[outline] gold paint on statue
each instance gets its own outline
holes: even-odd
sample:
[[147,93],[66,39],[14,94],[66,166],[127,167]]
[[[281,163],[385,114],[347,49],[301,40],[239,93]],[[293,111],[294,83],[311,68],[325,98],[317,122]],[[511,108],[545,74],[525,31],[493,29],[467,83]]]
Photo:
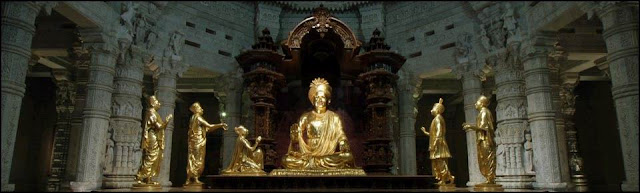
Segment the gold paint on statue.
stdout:
[[348,140],[343,130],[340,117],[335,113],[327,109],[331,96],[331,88],[326,80],[317,77],[311,84],[308,96],[314,107],[313,111],[307,112],[302,114],[297,123],[291,126],[291,139],[287,154],[282,160],[282,164],[285,169],[279,169],[272,171],[271,175],[365,175],[364,171],[356,167],[353,156],[350,151]]
[[254,176],[267,175],[263,170],[264,166],[264,157],[263,153],[261,149],[257,147],[261,140],[262,140],[261,136],[258,136],[254,145],[251,145],[249,141],[246,138],[248,131],[244,126],[241,125],[237,127],[236,126],[235,131],[238,135],[235,145],[234,150],[231,161],[229,165],[226,169],[222,171],[222,175],[235,175]]
[[463,129],[466,131],[476,131],[476,139],[478,162],[481,173],[486,179],[485,183],[477,184],[473,190],[480,191],[503,191],[502,185],[501,185],[495,183],[496,159],[496,145],[494,141],[495,133],[494,135],[493,116],[488,108],[489,102],[488,98],[484,96],[480,96],[475,105],[476,109],[479,110],[476,121],[476,125],[474,125],[463,123]]
[[166,121],[163,121],[157,110],[160,108],[161,104],[154,95],[149,98],[149,103],[151,107],[146,111],[144,119],[144,130],[141,144],[143,152],[142,162],[135,179],[137,183],[132,185],[135,188],[159,188],[161,187],[159,183],[152,180],[159,172],[161,166],[165,144],[164,143],[164,131],[173,116],[171,113],[166,117]]
[[439,103],[435,103],[430,113],[435,116],[431,123],[429,132],[426,131],[425,127],[421,127],[421,129],[429,138],[429,147],[430,154],[429,158],[431,159],[432,167],[432,172],[435,176],[437,180],[439,180],[437,184],[440,189],[448,189],[455,188],[454,180],[455,178],[450,172],[448,168],[448,159],[451,157],[445,136],[446,132],[446,128],[445,121],[442,115],[445,109],[442,103],[444,99],[440,98]]
[[189,122],[188,139],[188,162],[186,170],[187,174],[187,178],[184,187],[191,188],[202,188],[203,183],[198,179],[202,173],[204,168],[204,161],[206,150],[206,133],[213,131],[216,129],[221,128],[227,130],[227,123],[214,124],[210,124],[203,118],[204,111],[199,102],[194,102],[190,108],[190,110],[193,114]]

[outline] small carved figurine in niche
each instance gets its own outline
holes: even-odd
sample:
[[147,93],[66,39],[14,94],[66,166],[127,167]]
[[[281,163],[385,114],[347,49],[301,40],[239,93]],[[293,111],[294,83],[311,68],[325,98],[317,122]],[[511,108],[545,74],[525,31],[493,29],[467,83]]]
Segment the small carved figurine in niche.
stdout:
[[479,110],[476,120],[476,125],[472,125],[467,123],[463,123],[463,129],[468,132],[472,131],[476,131],[476,139],[478,163],[481,173],[486,179],[485,183],[477,184],[474,188],[475,191],[503,191],[502,185],[497,184],[495,183],[496,159],[496,145],[494,141],[494,135],[493,117],[488,107],[490,102],[488,98],[481,95],[475,104],[476,109]]
[[194,102],[190,108],[190,110],[193,114],[189,122],[188,141],[188,161],[186,170],[187,174],[187,179],[184,185],[185,186],[201,187],[203,183],[198,180],[199,176],[202,174],[204,167],[204,161],[206,150],[206,133],[213,131],[219,128],[227,129],[227,123],[214,124],[210,124],[203,118],[204,111],[199,102]]
[[248,134],[248,130],[243,126],[241,125],[237,127],[236,126],[235,131],[238,135],[235,145],[230,164],[226,169],[222,171],[222,175],[267,175],[263,170],[264,166],[264,156],[262,150],[258,146],[262,139],[260,135],[257,137],[254,146],[245,138]]
[[524,144],[525,153],[526,165],[525,171],[528,173],[532,173],[536,172],[534,170],[533,148],[531,134],[527,133],[525,135],[526,142]]
[[497,148],[496,153],[497,161],[496,172],[497,174],[501,174],[503,173],[505,168],[506,168],[506,162],[507,164],[505,150],[505,145],[501,145],[503,140],[499,135],[499,132],[496,132],[496,139],[495,137]]
[[441,188],[455,188],[454,180],[455,178],[450,172],[448,165],[448,159],[451,157],[445,136],[446,132],[446,128],[445,121],[442,115],[441,115],[444,111],[443,99],[439,98],[439,103],[435,103],[430,113],[435,116],[431,123],[429,132],[426,131],[425,127],[421,127],[422,132],[428,136],[429,136],[429,150],[430,152],[429,157],[432,161],[432,171],[438,181],[437,185]]
[[159,172],[161,166],[165,144],[164,143],[164,130],[170,122],[174,115],[170,114],[166,117],[166,121],[163,121],[158,111],[161,105],[155,96],[150,96],[149,99],[150,108],[145,112],[143,134],[141,146],[142,146],[143,154],[142,162],[135,179],[137,183],[133,185],[134,188],[139,187],[148,187],[150,188],[155,187],[159,188],[160,184],[157,182],[152,180]]

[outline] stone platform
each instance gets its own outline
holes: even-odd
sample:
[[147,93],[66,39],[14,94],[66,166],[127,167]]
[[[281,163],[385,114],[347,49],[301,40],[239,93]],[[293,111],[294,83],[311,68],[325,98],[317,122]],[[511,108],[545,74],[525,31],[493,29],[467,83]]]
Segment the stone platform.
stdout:
[[387,175],[365,176],[231,176],[209,175],[202,178],[208,189],[259,189],[263,190],[292,189],[320,190],[327,189],[355,189],[378,190],[405,189],[437,189],[435,177],[431,176],[397,176]]

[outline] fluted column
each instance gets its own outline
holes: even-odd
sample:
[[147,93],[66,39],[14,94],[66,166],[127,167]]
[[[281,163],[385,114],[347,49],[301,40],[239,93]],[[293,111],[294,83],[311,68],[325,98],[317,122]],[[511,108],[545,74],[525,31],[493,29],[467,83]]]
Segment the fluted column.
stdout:
[[34,22],[39,10],[39,6],[33,2],[2,2],[2,42],[1,46],[2,60],[2,82],[1,86],[2,94],[1,101],[2,107],[1,111],[2,133],[2,153],[1,157],[2,163],[1,191],[14,191],[14,185],[9,183],[14,147],[22,101],[25,91],[25,80],[28,67],[28,62],[31,56],[31,46],[32,38],[35,32]]
[[611,74],[612,90],[613,98],[615,105],[623,157],[626,180],[622,184],[622,191],[639,191],[638,179],[639,172],[638,165],[638,155],[639,151],[638,138],[638,59],[638,2],[603,2],[602,9],[598,12],[604,28],[603,37],[606,43],[608,53],[609,69]]
[[562,177],[562,166],[555,122],[556,111],[553,108],[551,93],[551,86],[549,80],[549,68],[547,62],[549,53],[553,48],[552,46],[555,41],[553,34],[549,34],[542,32],[536,32],[522,48],[522,59],[524,66],[527,99],[528,105],[527,111],[533,143],[533,151],[535,161],[536,175],[536,181],[533,188],[546,188],[561,189],[565,188],[567,184]]
[[399,175],[417,175],[416,148],[415,136],[416,138],[415,124],[417,111],[416,104],[420,96],[420,84],[419,79],[415,78],[410,74],[403,70],[398,71],[399,78],[397,88],[399,102],[398,100],[399,108],[399,126],[400,124],[399,139],[399,157],[398,161],[400,166]]
[[106,143],[106,139],[111,111],[111,103],[113,88],[113,83],[114,69],[116,62],[116,47],[115,39],[112,34],[103,32],[99,29],[82,29],[80,32],[85,44],[91,55],[89,67],[89,79],[87,83],[87,88],[86,105],[83,111],[83,125],[80,134],[80,138],[76,176],[75,180],[70,183],[72,191],[87,191],[94,190],[101,187],[102,173],[102,164],[104,156]]
[[114,86],[109,134],[107,142],[104,166],[104,188],[130,188],[134,182],[135,175],[138,169],[142,155],[141,147],[142,115],[143,107],[141,101],[142,93],[143,67],[144,63],[142,50],[137,46],[131,46],[131,50],[125,50],[124,58],[119,58],[115,69]]
[[69,73],[67,70],[53,70],[54,78],[57,87],[56,92],[56,106],[57,118],[54,132],[53,151],[52,149],[53,154],[51,158],[51,174],[48,179],[47,190],[50,191],[60,191],[61,182],[64,180],[68,157],[68,152],[71,127],[71,113],[74,111],[76,90],[74,82],[70,80]]
[[525,87],[522,69],[522,64],[517,60],[518,42],[511,44],[507,51],[490,56],[486,61],[495,68],[496,99],[497,103],[496,108],[496,143],[497,147],[496,156],[497,162],[496,177],[496,182],[502,185],[506,188],[532,188],[533,174],[525,171],[526,162],[524,152],[525,134],[529,132],[527,129],[527,103],[524,88]]
[[[168,69],[168,70],[159,74],[157,79],[156,96],[158,100],[162,105],[158,112],[161,116],[166,116],[170,114],[174,114],[176,94],[177,94],[176,85],[176,81],[178,74],[177,69]],[[164,186],[171,186],[173,182],[169,181],[171,157],[172,145],[172,137],[174,126],[174,122],[172,118],[169,122],[165,130],[165,147],[162,160],[162,165],[160,169],[158,177],[158,181]],[[180,60],[169,60],[172,62],[172,66],[175,65],[183,65]]]
[[74,110],[71,114],[71,125],[70,136],[68,144],[68,151],[66,167],[64,180],[61,184],[60,190],[65,191],[70,191],[70,186],[69,182],[74,181],[76,177],[77,165],[79,158],[79,144],[81,140],[81,133],[83,124],[83,111],[86,103],[88,75],[88,68],[90,61],[90,55],[86,49],[83,49],[79,42],[76,42],[77,44],[69,50],[69,55],[76,69],[74,73],[75,79],[76,94],[75,101]]
[[562,182],[570,182],[571,175],[569,169],[569,154],[567,146],[567,134],[565,124],[565,120],[562,114],[560,94],[561,85],[560,80],[560,75],[559,71],[566,64],[567,60],[567,55],[562,47],[556,45],[553,51],[548,58],[547,62],[549,70],[549,84],[551,87],[551,92],[552,106],[555,112],[555,118],[554,120],[556,128],[558,148],[560,160],[561,168]]
[[[224,111],[227,115],[223,120],[231,130],[223,132],[222,161],[222,170],[229,166],[233,153],[233,149],[237,138],[237,134],[232,129],[241,124],[242,90],[242,71],[228,76],[224,78],[223,82],[225,86],[219,88],[224,88],[224,96],[219,97],[219,103],[223,104],[224,108],[221,108],[221,111]],[[255,128],[249,128],[253,130]]]
[[[475,61],[471,62],[466,62],[457,64],[455,72],[462,81],[462,89],[464,104],[465,122],[475,126],[478,111],[475,107],[475,103],[482,93],[482,82],[485,78],[477,67]],[[472,186],[484,182],[484,178],[480,172],[478,164],[476,141],[476,136],[475,132],[466,132],[468,164],[469,176],[469,181],[465,184],[468,186]]]

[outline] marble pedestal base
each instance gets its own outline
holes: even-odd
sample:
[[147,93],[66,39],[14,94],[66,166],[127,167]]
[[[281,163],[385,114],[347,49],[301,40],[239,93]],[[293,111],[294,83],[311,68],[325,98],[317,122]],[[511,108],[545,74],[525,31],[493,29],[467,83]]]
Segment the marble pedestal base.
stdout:
[[533,188],[533,187],[532,183],[536,181],[534,176],[498,176],[496,179],[496,183],[501,185],[505,188],[510,189],[529,189]]

